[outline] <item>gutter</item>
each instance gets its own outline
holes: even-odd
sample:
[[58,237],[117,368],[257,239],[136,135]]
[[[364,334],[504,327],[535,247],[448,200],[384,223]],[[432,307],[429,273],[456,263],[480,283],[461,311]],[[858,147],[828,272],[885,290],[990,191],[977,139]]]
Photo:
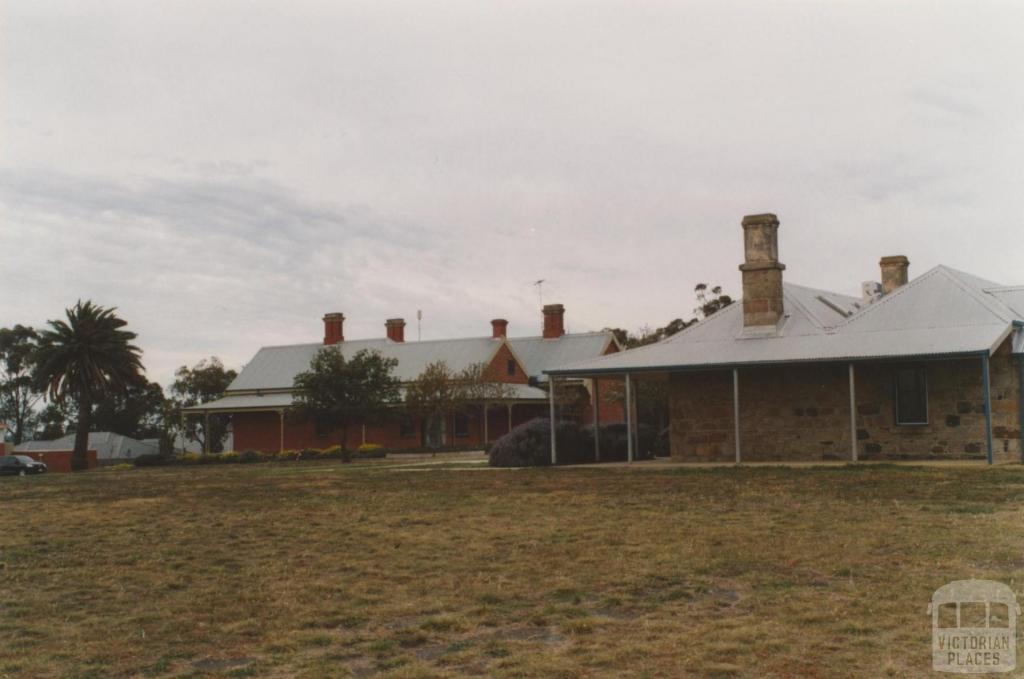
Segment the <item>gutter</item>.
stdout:
[[703,364],[689,366],[671,365],[585,369],[545,370],[544,373],[551,376],[569,376],[618,375],[642,373],[687,372],[702,372],[747,367],[766,367],[782,365],[837,363],[898,362],[912,360],[948,360],[960,358],[974,358],[990,355],[990,350],[985,349],[972,351],[941,354],[912,354],[897,356],[837,357],[767,361],[755,361]]

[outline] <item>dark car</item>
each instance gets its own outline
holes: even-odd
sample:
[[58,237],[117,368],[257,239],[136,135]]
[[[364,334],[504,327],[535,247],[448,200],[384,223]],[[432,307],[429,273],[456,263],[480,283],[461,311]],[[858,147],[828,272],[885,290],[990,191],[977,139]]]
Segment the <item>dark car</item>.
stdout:
[[47,466],[43,463],[23,455],[13,455],[9,456],[0,456],[0,474],[17,475],[22,475],[43,473],[47,471]]

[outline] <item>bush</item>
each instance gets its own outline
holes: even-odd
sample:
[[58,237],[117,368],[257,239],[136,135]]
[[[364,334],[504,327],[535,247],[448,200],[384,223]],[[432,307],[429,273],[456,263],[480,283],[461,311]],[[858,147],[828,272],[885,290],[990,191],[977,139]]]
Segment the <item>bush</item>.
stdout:
[[[627,425],[623,423],[601,424],[599,428],[601,461],[626,461],[628,457],[628,438]],[[638,424],[637,429],[638,444],[635,452],[634,459],[639,460],[653,458],[657,434],[655,427],[645,424]],[[581,445],[585,449],[580,451],[580,457],[589,462],[594,462],[594,425],[587,425],[581,428]]]
[[220,454],[220,462],[227,463],[236,463],[240,461],[240,454],[236,452],[232,451],[230,452],[225,452]]
[[[489,465],[495,467],[510,467],[543,466],[550,464],[551,429],[549,418],[538,418],[515,427],[512,431],[495,441],[488,453]],[[578,460],[580,451],[579,438],[579,427],[575,422],[559,421],[556,426],[556,441],[559,463],[570,464]]]
[[253,450],[244,450],[241,454],[237,454],[237,462],[244,463],[254,463],[263,461],[264,458],[260,452]]
[[357,452],[362,453],[380,451],[384,450],[383,446],[379,444],[369,443],[363,443],[357,448]]
[[134,458],[133,462],[136,467],[161,466],[166,466],[175,464],[176,460],[171,455],[157,454],[144,454]]
[[658,457],[670,457],[670,428],[666,426],[658,435],[654,445],[654,455]]
[[181,458],[181,462],[184,464],[200,464],[203,456],[196,453],[184,453]]

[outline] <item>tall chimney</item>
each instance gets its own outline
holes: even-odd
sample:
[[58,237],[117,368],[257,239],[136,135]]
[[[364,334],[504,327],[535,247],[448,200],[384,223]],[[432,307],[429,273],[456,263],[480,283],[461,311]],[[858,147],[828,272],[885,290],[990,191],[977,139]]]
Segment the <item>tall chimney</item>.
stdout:
[[386,328],[387,338],[395,342],[404,342],[404,328],[406,324],[403,318],[386,319]]
[[503,338],[507,336],[507,332],[508,320],[499,318],[491,320],[492,330],[492,338]]
[[345,318],[343,314],[339,312],[327,313],[323,318],[324,324],[324,345],[333,345],[344,341],[343,330],[343,325]]
[[773,214],[746,215],[742,221],[745,246],[745,263],[738,267],[742,273],[744,327],[775,327],[784,315],[783,298],[783,271],[786,267],[778,261],[777,231],[779,226],[778,218]]
[[909,269],[909,261],[907,257],[902,255],[896,255],[894,256],[885,256],[881,258],[880,263],[881,274],[883,290],[883,294],[887,294],[908,283]]
[[564,325],[564,306],[561,304],[549,304],[543,306],[544,323],[543,324],[543,338],[557,338],[565,334]]

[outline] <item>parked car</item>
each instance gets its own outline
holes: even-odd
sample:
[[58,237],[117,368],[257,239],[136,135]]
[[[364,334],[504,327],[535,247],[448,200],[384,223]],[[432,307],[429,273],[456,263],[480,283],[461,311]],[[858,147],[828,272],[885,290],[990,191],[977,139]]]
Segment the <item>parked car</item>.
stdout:
[[0,456],[0,474],[25,475],[43,473],[47,471],[47,465],[23,455]]

